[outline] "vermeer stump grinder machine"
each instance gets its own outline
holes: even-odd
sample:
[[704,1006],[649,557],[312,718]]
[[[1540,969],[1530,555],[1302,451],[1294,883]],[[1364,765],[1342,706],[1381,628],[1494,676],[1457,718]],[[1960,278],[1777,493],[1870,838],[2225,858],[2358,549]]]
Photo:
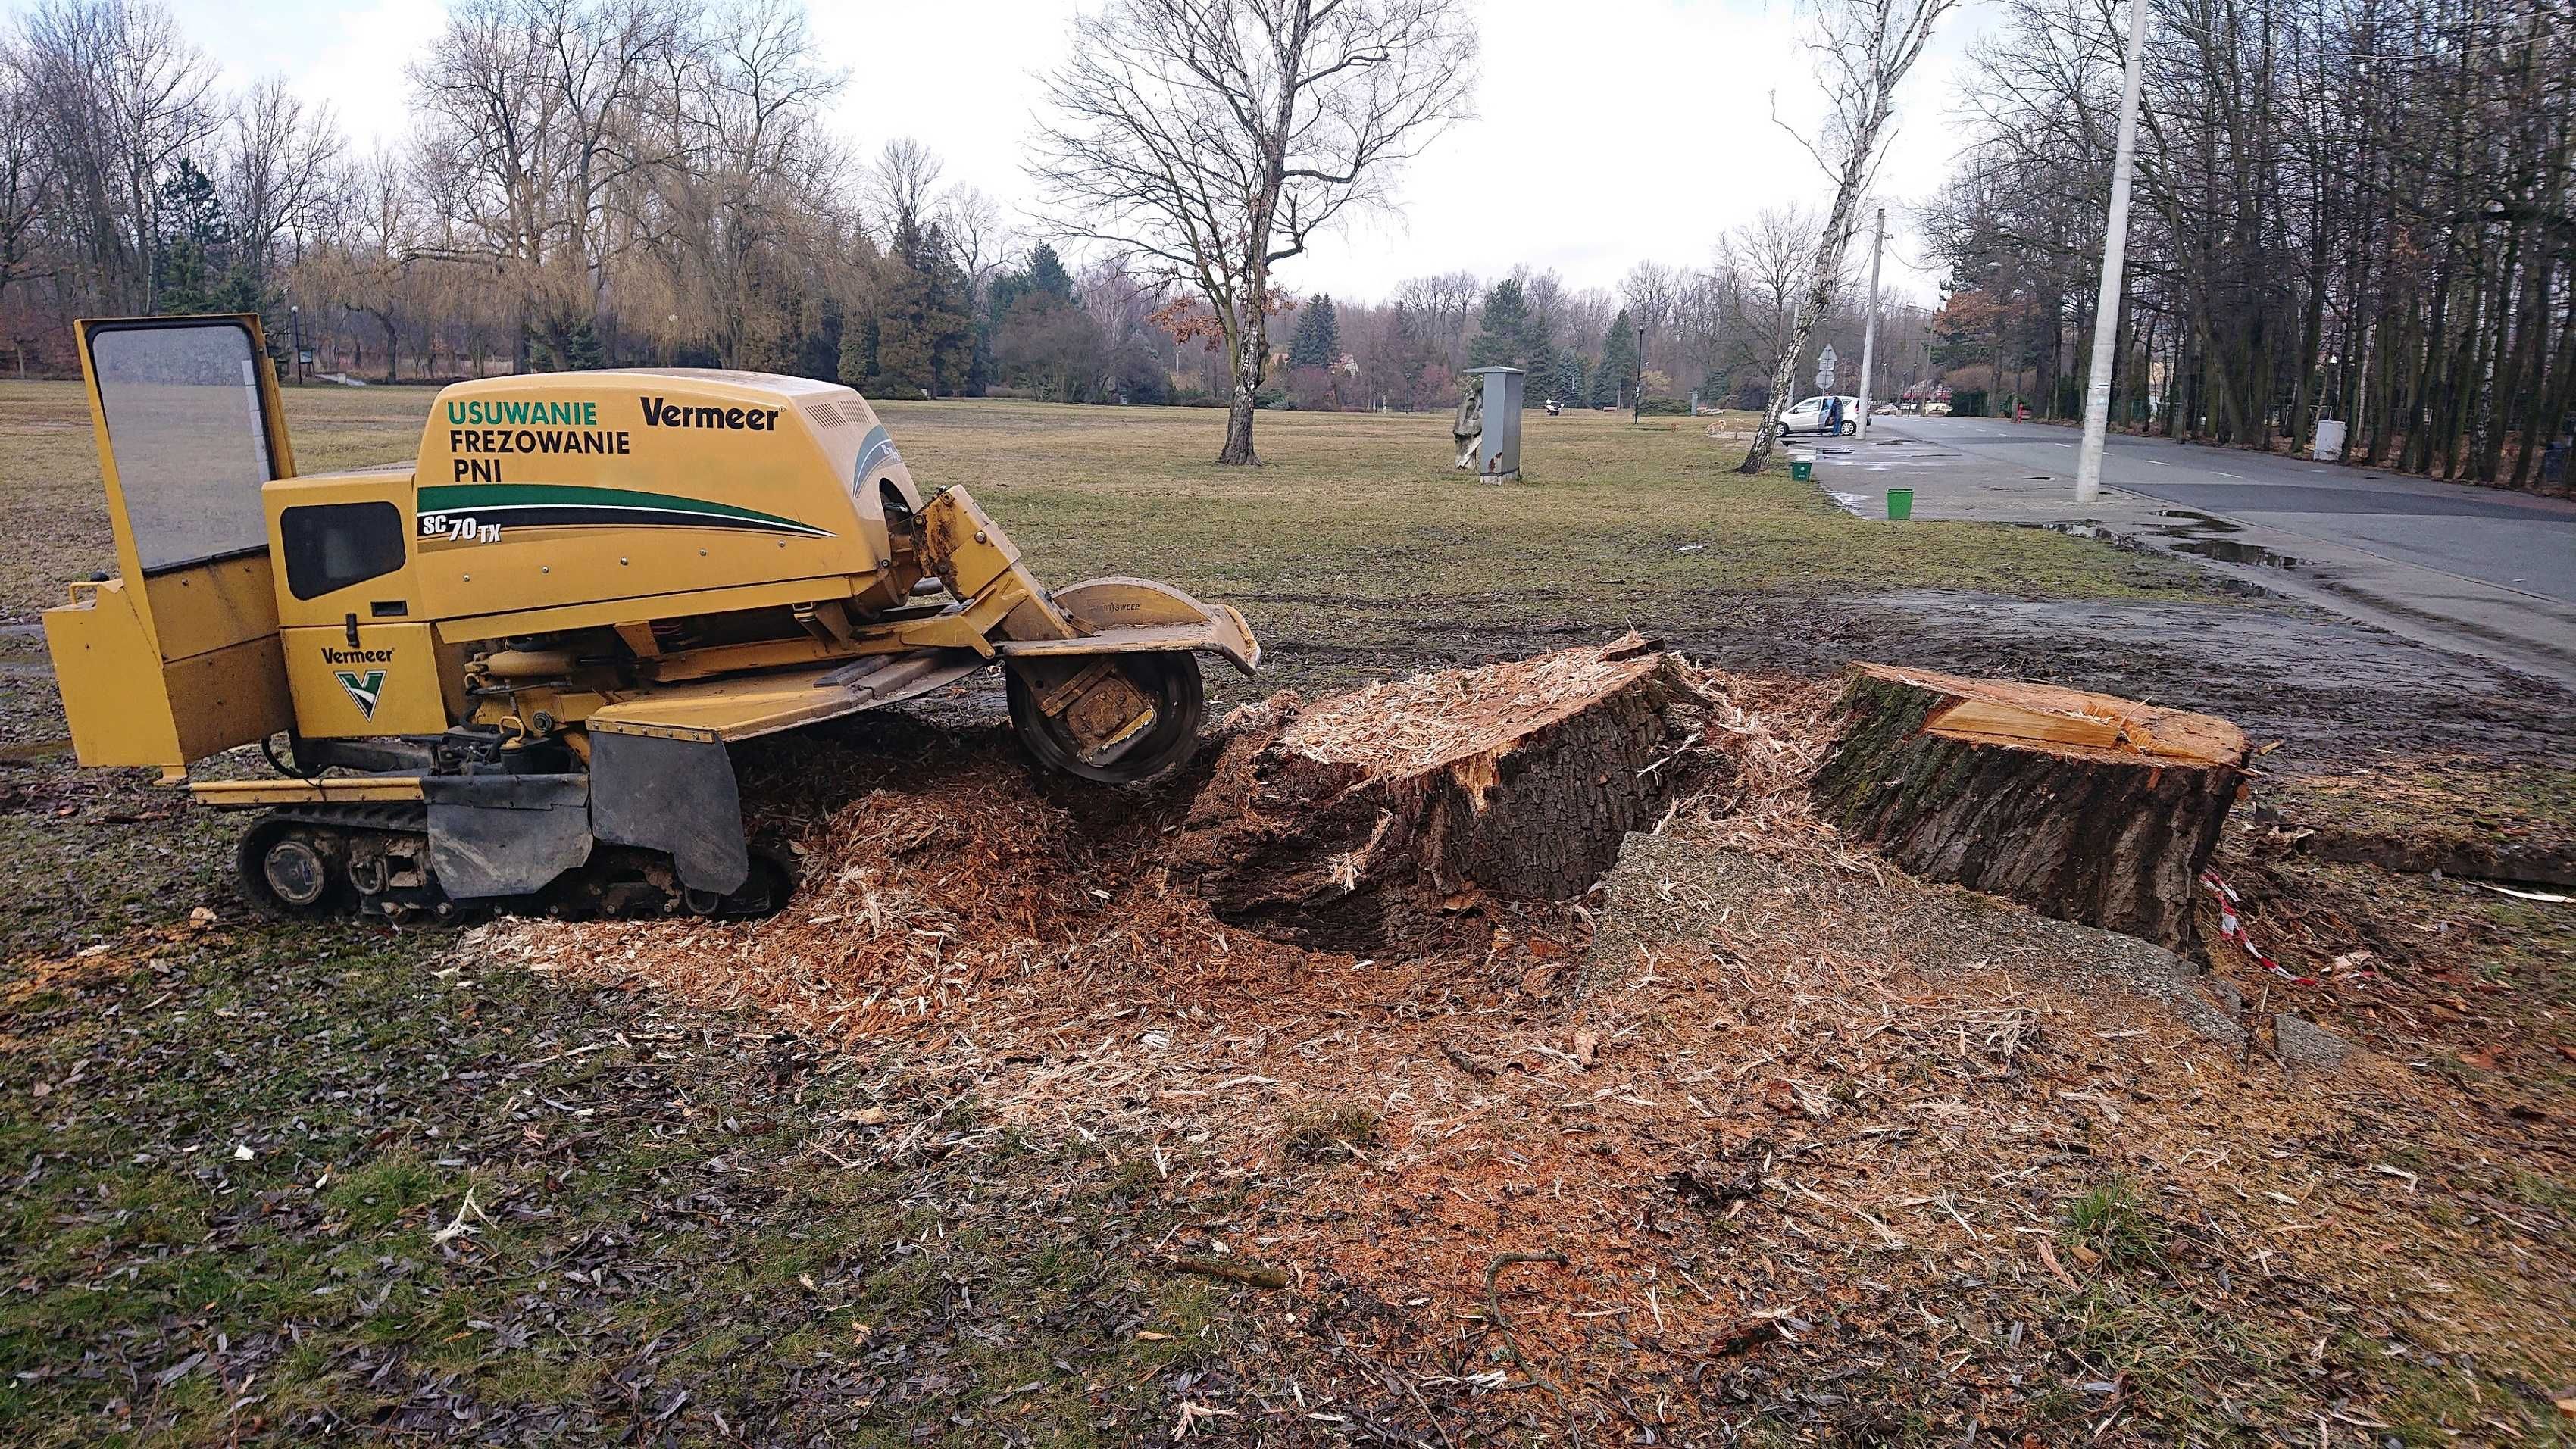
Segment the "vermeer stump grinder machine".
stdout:
[[[77,328],[121,576],[76,584],[45,624],[78,759],[89,766],[156,766],[205,806],[264,811],[238,846],[242,888],[265,911],[443,917],[475,902],[586,914],[754,914],[776,908],[793,885],[788,865],[748,842],[729,745],[917,697],[1000,662],[1016,733],[1041,767],[1097,782],[1140,781],[1187,755],[1204,705],[1197,650],[1252,672],[1261,652],[1240,613],[1147,580],[1108,576],[1049,592],[962,487],[925,499],[871,408],[851,388],[799,378],[712,370],[600,371],[502,377],[450,385],[434,401],[414,466],[299,476],[256,317],[87,321]],[[190,764],[257,743],[282,778],[187,778]]]

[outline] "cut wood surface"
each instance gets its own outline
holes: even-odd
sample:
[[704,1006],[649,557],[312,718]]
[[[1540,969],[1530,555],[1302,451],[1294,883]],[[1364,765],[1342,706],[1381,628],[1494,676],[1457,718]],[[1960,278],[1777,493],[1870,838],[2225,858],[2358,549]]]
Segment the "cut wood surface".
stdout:
[[1290,697],[1251,713],[1231,739],[1168,854],[1176,875],[1195,882],[1220,917],[1287,940],[1368,950],[1437,934],[1443,914],[1471,906],[1484,896],[1562,900],[1581,896],[1614,861],[1626,833],[1649,827],[1692,776],[1703,780],[1715,761],[1702,753],[1681,759],[1696,702],[1674,661],[1632,636],[1617,643],[1474,669],[1413,676],[1300,706]]
[[2238,727],[2215,717],[2056,686],[1985,680],[1885,665],[1855,665],[1840,706],[1841,732],[1811,786],[1820,813],[1916,875],[2011,897],[2053,916],[2126,932],[2188,955],[2194,949],[2197,882],[2242,780],[2248,744]]

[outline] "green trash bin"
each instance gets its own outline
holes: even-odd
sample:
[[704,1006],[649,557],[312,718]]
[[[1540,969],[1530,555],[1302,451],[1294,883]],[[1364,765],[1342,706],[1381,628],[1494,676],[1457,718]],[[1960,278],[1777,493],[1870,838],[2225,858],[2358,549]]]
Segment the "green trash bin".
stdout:
[[1913,490],[1909,488],[1889,488],[1886,493],[1886,504],[1887,516],[1890,520],[1901,521],[1910,520]]
[[1791,464],[1791,476],[1794,481],[1805,482],[1813,481],[1813,464],[1811,460],[1794,460]]

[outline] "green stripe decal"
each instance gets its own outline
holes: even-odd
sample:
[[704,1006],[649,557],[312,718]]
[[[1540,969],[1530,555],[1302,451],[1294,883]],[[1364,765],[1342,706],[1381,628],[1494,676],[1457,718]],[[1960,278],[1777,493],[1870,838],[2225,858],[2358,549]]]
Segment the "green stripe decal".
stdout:
[[631,510],[640,513],[702,515],[711,525],[738,528],[747,526],[817,536],[831,536],[828,530],[777,515],[709,500],[630,489],[548,484],[460,484],[419,487],[416,505],[418,513],[497,514],[539,509]]

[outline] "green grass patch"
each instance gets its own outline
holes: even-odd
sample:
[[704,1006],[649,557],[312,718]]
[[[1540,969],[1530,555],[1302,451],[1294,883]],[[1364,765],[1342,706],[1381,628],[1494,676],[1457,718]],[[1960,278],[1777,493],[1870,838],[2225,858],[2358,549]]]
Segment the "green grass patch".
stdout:
[[869,1099],[835,1080],[783,1069],[767,1034],[665,1017],[652,999],[557,986],[516,972],[433,974],[455,940],[342,924],[175,937],[160,959],[16,960],[0,976],[12,1003],[0,1096],[0,1156],[13,1175],[0,1226],[0,1442],[56,1446],[120,1437],[202,1441],[234,1436],[598,1435],[631,1423],[698,1440],[730,1428],[774,1437],[986,1444],[1005,1428],[1045,1442],[1122,1442],[1168,1430],[1158,1379],[1238,1345],[1233,1293],[1152,1268],[1138,1247],[1168,1231],[1169,1211],[1123,1184],[1100,1154],[1006,1148],[929,1163],[874,1162],[865,1141],[815,1142]]
[[2062,1239],[2068,1247],[2096,1255],[2103,1264],[2116,1270],[2161,1264],[2160,1231],[2146,1210],[2134,1184],[2128,1178],[2115,1176],[2087,1190],[2068,1205]]

